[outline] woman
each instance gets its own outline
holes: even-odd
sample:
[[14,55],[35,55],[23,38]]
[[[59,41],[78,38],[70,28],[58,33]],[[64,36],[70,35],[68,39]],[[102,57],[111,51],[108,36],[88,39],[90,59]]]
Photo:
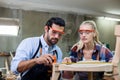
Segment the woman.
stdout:
[[[70,53],[70,57],[65,57],[63,60],[64,63],[68,63],[80,61],[92,60],[96,60],[108,62],[111,62],[113,56],[111,51],[109,49],[102,45],[100,41],[99,40],[98,33],[96,25],[94,21],[88,20],[89,21],[84,21],[80,26],[78,32],[79,32],[80,40],[80,41],[73,45],[73,47],[71,49]],[[88,73],[86,72],[73,72],[63,71],[62,77],[66,79],[72,79],[75,74],[78,76],[78,80],[88,80]],[[104,72],[96,72],[92,75],[96,76],[94,78],[94,80],[102,80]]]

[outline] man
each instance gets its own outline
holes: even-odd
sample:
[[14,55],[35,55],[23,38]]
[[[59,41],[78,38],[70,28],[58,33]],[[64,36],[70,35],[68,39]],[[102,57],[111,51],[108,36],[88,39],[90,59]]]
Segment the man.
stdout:
[[57,62],[61,62],[62,60],[62,52],[61,50],[56,44],[62,36],[63,33],[64,35],[65,26],[65,22],[62,18],[56,17],[52,17],[52,18],[48,20],[44,28],[45,33],[41,36],[40,37],[36,37],[28,38],[22,41],[18,47],[16,51],[15,57],[13,59],[11,63],[11,71],[15,73],[16,74],[21,73],[21,77],[22,79],[20,80],[50,80],[50,76],[46,75],[49,74],[48,68],[49,69],[52,65],[53,61],[53,57],[51,56],[56,55],[57,59]]

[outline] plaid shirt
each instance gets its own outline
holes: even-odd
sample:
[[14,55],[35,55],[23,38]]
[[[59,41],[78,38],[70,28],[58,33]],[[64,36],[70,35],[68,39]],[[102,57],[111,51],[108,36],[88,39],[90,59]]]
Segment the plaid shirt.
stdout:
[[[113,56],[112,52],[107,48],[104,46],[102,46],[98,44],[96,44],[93,51],[92,58],[94,60],[96,60],[108,62],[112,60]],[[78,49],[72,48],[70,52],[70,56],[72,61],[75,62],[79,61],[83,61],[84,59],[83,49],[81,49],[77,51],[76,50]],[[77,72],[77,74],[79,77],[79,79],[77,80],[88,80],[88,76],[87,78],[88,74],[89,73],[83,72]],[[95,79],[94,80],[102,79],[103,75],[104,72],[95,72],[94,74],[95,78],[94,76]]]
[[[93,60],[97,60],[108,62],[108,61],[112,60],[113,56],[112,52],[107,48],[104,46],[102,46],[98,44],[96,44],[94,50],[93,51],[92,58]],[[70,56],[73,62],[80,61],[82,61],[84,57],[83,53],[83,49],[80,49],[77,53],[76,51],[72,49],[70,52]],[[97,56],[99,56],[99,58],[97,59]]]

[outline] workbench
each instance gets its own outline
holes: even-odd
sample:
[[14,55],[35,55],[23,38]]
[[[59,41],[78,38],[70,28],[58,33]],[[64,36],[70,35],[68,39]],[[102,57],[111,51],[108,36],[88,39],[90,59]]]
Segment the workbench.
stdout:
[[103,72],[101,71],[108,72],[112,72],[113,71],[113,67],[112,63],[107,63],[103,62],[97,63],[88,63],[84,62],[86,63],[83,62],[82,63],[78,63],[68,64],[57,64],[59,63],[53,64],[53,71],[52,76],[52,80],[58,80],[59,74],[60,76],[60,71],[77,71],[88,72],[89,73],[88,78],[89,80],[93,80],[93,72]]

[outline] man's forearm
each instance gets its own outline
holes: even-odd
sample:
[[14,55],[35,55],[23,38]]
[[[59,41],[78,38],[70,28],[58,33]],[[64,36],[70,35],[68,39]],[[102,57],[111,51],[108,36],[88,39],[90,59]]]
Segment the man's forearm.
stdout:
[[20,73],[25,71],[29,69],[35,65],[36,63],[36,58],[33,59],[25,61],[21,61],[18,66],[17,70],[19,71],[17,72],[21,72]]

